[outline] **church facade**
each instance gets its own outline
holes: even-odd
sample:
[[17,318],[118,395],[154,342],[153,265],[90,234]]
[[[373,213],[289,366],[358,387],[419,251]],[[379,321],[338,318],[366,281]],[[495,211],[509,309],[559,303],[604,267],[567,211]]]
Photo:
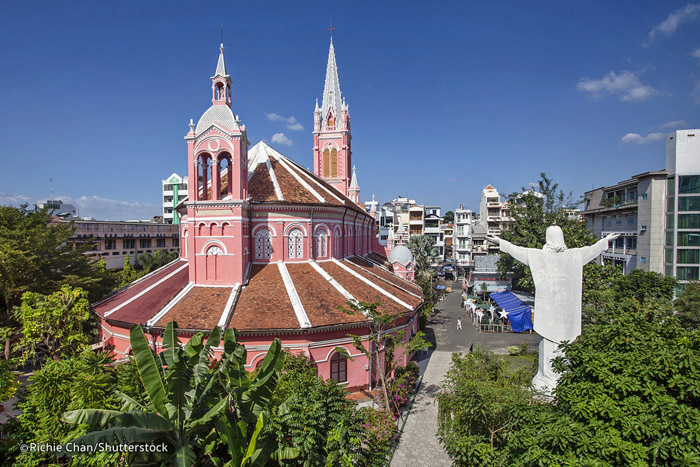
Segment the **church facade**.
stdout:
[[[189,182],[187,196],[177,207],[180,218],[180,258],[92,306],[101,321],[101,339],[119,355],[129,354],[129,328],[140,323],[159,347],[166,323],[176,321],[183,341],[198,331],[208,332],[215,326],[235,329],[248,350],[247,368],[252,369],[262,361],[273,338],[280,337],[286,349],[306,355],[316,364],[319,374],[357,388],[373,384],[372,363],[353,347],[349,334],[368,336],[370,323],[363,313],[340,310],[350,302],[381,302],[380,310],[397,314],[395,330],[405,329],[407,341],[418,331],[417,314],[424,301],[420,287],[394,274],[386,266],[385,249],[377,242],[375,220],[360,204],[356,172],[351,166],[351,137],[349,109],[341,95],[334,50],[331,40],[322,105],[314,110],[314,174],[262,141],[250,147],[245,127],[232,109],[231,77],[227,73],[222,44],[212,83],[211,105],[195,125],[191,119],[186,137]],[[337,348],[342,347],[354,358],[348,361]],[[397,355],[405,363],[409,356]]]

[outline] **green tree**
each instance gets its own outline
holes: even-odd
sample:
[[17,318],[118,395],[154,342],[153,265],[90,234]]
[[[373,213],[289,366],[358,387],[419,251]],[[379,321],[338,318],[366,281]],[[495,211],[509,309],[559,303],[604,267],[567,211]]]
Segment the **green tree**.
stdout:
[[18,346],[23,350],[19,361],[23,363],[30,359],[36,359],[37,353],[40,349],[47,358],[57,360],[77,354],[88,347],[91,338],[83,332],[83,326],[90,317],[88,296],[87,292],[79,288],[73,288],[65,284],[60,291],[55,292],[48,296],[33,292],[25,292],[22,296],[21,306],[16,309],[16,317],[21,327],[21,338]]
[[169,252],[162,250],[157,250],[154,254],[148,253],[143,253],[137,257],[138,262],[143,268],[144,274],[157,269],[178,258],[178,252]]
[[65,284],[86,289],[92,301],[96,301],[109,291],[113,285],[110,275],[91,258],[84,254],[94,247],[88,243],[76,243],[70,240],[76,229],[71,223],[51,222],[50,212],[46,209],[34,211],[25,206],[18,208],[0,205],[0,288],[7,319],[23,293],[28,291],[46,293],[57,291]]
[[148,404],[142,404],[124,394],[116,393],[124,402],[123,411],[91,409],[72,410],[63,414],[63,421],[75,424],[84,424],[101,428],[72,440],[77,445],[95,446],[100,443],[124,443],[165,442],[170,448],[166,453],[129,453],[126,461],[148,460],[177,465],[194,465],[205,460],[217,465],[247,466],[264,465],[272,455],[279,459],[295,457],[298,453],[294,448],[277,449],[274,437],[265,433],[264,429],[269,422],[272,394],[277,383],[284,360],[279,339],[274,339],[259,371],[251,380],[245,370],[246,354],[245,346],[236,340],[235,332],[230,328],[224,335],[224,355],[212,365],[213,348],[221,343],[221,330],[216,326],[204,344],[202,333],[195,334],[184,347],[180,343],[173,322],[166,326],[163,341],[163,352],[156,354],[150,347],[141,326],[131,328],[131,343],[139,374],[148,398]]
[[[543,403],[530,395],[525,400],[508,398],[509,391],[523,390],[522,380],[507,384],[493,400],[485,396],[471,403],[475,389],[450,392],[450,412],[443,413],[443,442],[456,465],[548,466],[553,465],[700,465],[700,333],[684,329],[673,312],[670,301],[664,298],[646,298],[642,301],[632,295],[606,303],[608,319],[596,320],[584,327],[583,334],[573,342],[562,345],[563,356],[554,360],[554,369],[561,373],[553,403]],[[468,435],[460,436],[475,424],[479,427],[483,415],[503,405],[502,413],[517,413],[513,423],[496,422],[493,427],[505,426],[498,434],[492,450],[483,431],[480,442],[469,430]],[[498,386],[498,371],[456,373],[454,363],[450,375],[459,374],[446,387],[468,387],[485,382]],[[484,407],[477,405],[484,398]],[[475,405],[479,410],[470,412]]]
[[437,400],[439,405],[438,412],[439,438],[456,465],[473,466],[508,466],[504,448],[508,444],[510,434],[518,424],[523,422],[522,416],[531,402],[532,396],[529,387],[533,372],[527,368],[512,369],[507,359],[478,348],[473,352],[466,354],[453,354],[452,363],[443,383],[443,391],[438,394]]
[[444,218],[443,219],[446,224],[454,223],[454,212],[452,211],[448,211],[444,214]]
[[[3,425],[2,431],[9,434],[12,442],[2,446],[5,452],[0,452],[0,459],[5,458],[5,465],[65,465],[65,461],[58,458],[53,452],[20,452],[20,444],[29,443],[60,445],[66,437],[72,437],[85,433],[87,427],[67,424],[61,421],[60,414],[65,411],[83,407],[96,408],[117,409],[120,403],[111,390],[114,383],[113,359],[106,353],[98,353],[88,350],[82,354],[59,361],[49,360],[44,367],[36,371],[29,378],[25,393],[21,393],[18,407],[21,412],[18,416],[15,424]],[[85,456],[78,462],[72,462],[71,465],[114,465],[117,459],[116,455],[100,454]]]
[[[595,242],[595,237],[587,230],[584,222],[566,216],[565,206],[570,197],[565,194],[554,181],[542,173],[539,183],[539,195],[527,190],[523,187],[523,193],[514,193],[508,196],[512,205],[511,213],[515,223],[502,233],[501,238],[519,246],[530,248],[542,248],[546,241],[546,228],[551,225],[561,226],[568,248],[574,248],[591,245]],[[534,293],[534,285],[529,267],[515,260],[510,255],[502,253],[498,262],[498,270],[503,276],[508,272],[514,272],[513,282],[514,288]]]
[[419,274],[428,274],[430,265],[430,264],[438,259],[438,251],[435,246],[435,242],[431,237],[424,235],[412,235],[409,239],[406,245],[413,255],[416,263],[416,269]]
[[[371,303],[348,301],[347,308],[339,307],[348,314],[361,313],[368,317],[370,333],[366,340],[363,336],[351,335],[354,347],[364,355],[372,362],[372,367],[376,372],[382,386],[381,395],[384,409],[390,412],[400,413],[399,408],[394,401],[390,401],[388,380],[397,365],[393,355],[397,349],[402,349],[404,353],[410,355],[415,352],[429,347],[433,345],[424,340],[425,333],[420,331],[408,341],[404,343],[405,330],[401,330],[395,333],[391,331],[397,319],[401,317],[402,313],[392,313],[384,312],[379,309],[381,305],[380,301]],[[383,359],[378,350],[378,349],[384,349]],[[365,341],[369,344],[367,349],[363,343]]]
[[700,283],[694,282],[686,285],[680,296],[673,302],[674,307],[677,313],[677,316],[682,326],[689,330],[696,330],[700,328]]
[[329,437],[340,424],[347,424],[352,417],[355,410],[354,402],[346,399],[346,394],[342,387],[332,380],[324,381],[317,376],[317,369],[310,360],[302,355],[287,354],[281,377],[273,394],[273,402],[274,408],[269,429],[275,434],[278,445],[298,449],[300,454],[297,458],[279,462],[280,464],[292,466],[325,466],[329,453],[328,449]]
[[125,258],[123,269],[119,272],[118,279],[118,288],[126,287],[133,282],[145,274],[135,270],[131,265],[128,253]]

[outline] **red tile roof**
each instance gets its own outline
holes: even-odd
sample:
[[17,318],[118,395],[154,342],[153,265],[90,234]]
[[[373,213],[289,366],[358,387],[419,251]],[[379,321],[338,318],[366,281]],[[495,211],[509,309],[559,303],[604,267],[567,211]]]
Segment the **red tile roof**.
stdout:
[[199,287],[195,286],[189,291],[186,296],[176,303],[173,308],[166,313],[155,325],[159,327],[165,327],[168,322],[173,321],[177,321],[179,329],[202,330],[209,330],[214,328],[217,324],[224,310],[232,289],[229,287]]
[[349,315],[337,307],[341,306],[347,309],[347,299],[327,281],[308,263],[286,264],[286,266],[312,327],[335,325],[349,323],[366,321],[365,315],[355,312]]
[[270,177],[266,164],[259,164],[256,168],[248,183],[248,190],[252,200],[261,202],[272,201],[276,201],[278,200],[273,183]]
[[122,291],[108,298],[93,305],[94,311],[99,315],[111,320],[132,323],[144,323],[153,316],[175,296],[188,282],[188,270],[186,261],[179,260],[162,268],[132,284]]
[[416,284],[403,279],[390,271],[372,262],[359,257],[353,257],[346,260],[374,274],[385,281],[389,282],[402,290],[406,290],[416,295],[423,296],[421,287]]
[[[252,265],[250,280],[240,291],[229,319],[229,327],[244,331],[296,330],[301,328],[278,265]],[[94,305],[98,314],[115,321],[127,323],[145,323],[166,305],[188,282],[188,268],[177,271],[188,262],[179,261],[160,270],[109,299]],[[393,313],[407,313],[411,310],[377,290],[355,275],[361,276],[414,309],[423,303],[420,288],[395,276],[388,271],[362,258],[353,258],[343,263],[352,273],[332,261],[316,263],[356,300],[368,303],[381,301],[381,310]],[[347,308],[348,299],[309,262],[285,263],[287,270],[312,329],[318,327],[350,325],[367,321],[360,313],[347,314],[338,307]],[[210,329],[217,325],[224,311],[232,289],[228,287],[192,287],[155,325],[163,328],[169,321],[176,321],[180,329],[199,330]]]
[[298,329],[300,326],[289,298],[277,265],[271,264],[267,265],[252,265],[251,274],[248,285],[243,288],[230,321],[229,327],[241,330],[286,329]]
[[370,286],[332,262],[324,262],[318,264],[357,300],[361,302],[370,303],[379,301],[381,304],[379,309],[390,313],[403,313],[409,310],[395,301],[387,297],[377,290]]

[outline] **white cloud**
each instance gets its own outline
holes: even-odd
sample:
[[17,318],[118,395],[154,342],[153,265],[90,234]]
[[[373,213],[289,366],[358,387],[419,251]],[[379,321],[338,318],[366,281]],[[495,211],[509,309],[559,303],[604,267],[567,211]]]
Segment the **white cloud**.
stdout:
[[691,21],[697,18],[700,13],[700,3],[689,4],[682,8],[678,9],[673,12],[662,22],[653,28],[652,29],[649,34],[649,39],[654,40],[660,33],[667,37],[672,35],[682,23]]
[[598,98],[604,93],[615,95],[619,94],[622,101],[631,102],[636,102],[644,100],[654,95],[660,93],[651,86],[642,84],[635,73],[628,71],[623,71],[618,74],[611,71],[601,79],[592,79],[588,77],[581,78],[577,84],[577,89],[581,92],[585,92],[594,98]]
[[700,58],[700,48],[699,48],[695,50],[692,55],[695,58]]
[[683,128],[688,126],[685,120],[678,120],[676,121],[670,121],[666,123],[659,125],[660,128],[675,129]]
[[[78,207],[80,216],[87,217],[93,217],[99,220],[147,220],[152,218],[153,216],[162,215],[162,206],[148,203],[138,202],[130,202],[110,199],[94,196],[82,196],[75,200],[74,204]],[[64,201],[68,203],[68,198],[63,196]]]
[[[93,217],[98,220],[150,220],[153,216],[162,215],[162,206],[148,203],[138,202],[130,202],[110,199],[97,196],[82,196],[76,199],[69,196],[55,196],[54,199],[63,201],[66,204],[70,204],[78,208],[78,214],[82,217]],[[38,201],[45,201],[46,198],[38,200],[19,194],[7,194],[0,192],[0,205],[11,205],[16,206],[27,203],[32,207]]]
[[285,136],[283,133],[274,133],[272,137],[271,142],[276,144],[280,144],[288,146],[291,146],[293,143],[293,141]]
[[304,128],[295,118],[294,116],[284,117],[278,114],[274,113],[265,113],[267,119],[271,121],[282,121],[287,123],[286,128],[290,130],[297,131],[303,130]]
[[622,137],[620,143],[623,144],[637,144],[635,145],[645,144],[657,141],[663,140],[665,137],[664,133],[658,132],[653,132],[645,136],[635,133],[629,133]]
[[8,194],[0,191],[0,206],[18,206],[24,204],[29,204],[30,206],[34,204],[35,200],[24,195],[20,194]]

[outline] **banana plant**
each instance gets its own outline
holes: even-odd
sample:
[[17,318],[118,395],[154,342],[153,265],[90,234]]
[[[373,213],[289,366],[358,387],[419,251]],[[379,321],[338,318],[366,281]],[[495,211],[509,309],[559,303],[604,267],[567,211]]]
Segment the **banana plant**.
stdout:
[[167,447],[165,453],[129,453],[126,460],[146,460],[162,465],[189,466],[202,463],[224,466],[247,466],[264,465],[271,456],[279,459],[294,458],[298,452],[277,449],[273,437],[264,435],[264,428],[269,418],[270,396],[277,382],[284,359],[279,339],[273,342],[257,376],[251,380],[244,366],[247,358],[245,346],[238,342],[234,330],[230,329],[223,334],[224,351],[221,359],[212,364],[213,349],[220,345],[222,334],[219,326],[213,329],[204,344],[204,333],[194,334],[183,348],[177,336],[176,323],[170,322],[166,327],[163,337],[163,351],[158,354],[151,349],[141,327],[136,325],[129,331],[136,364],[149,401],[145,406],[117,391],[124,404],[121,411],[86,409],[70,411],[63,414],[63,420],[69,423],[88,425],[100,429],[86,434],[71,441],[74,445],[94,447],[101,443],[112,444],[126,444],[163,443]]

